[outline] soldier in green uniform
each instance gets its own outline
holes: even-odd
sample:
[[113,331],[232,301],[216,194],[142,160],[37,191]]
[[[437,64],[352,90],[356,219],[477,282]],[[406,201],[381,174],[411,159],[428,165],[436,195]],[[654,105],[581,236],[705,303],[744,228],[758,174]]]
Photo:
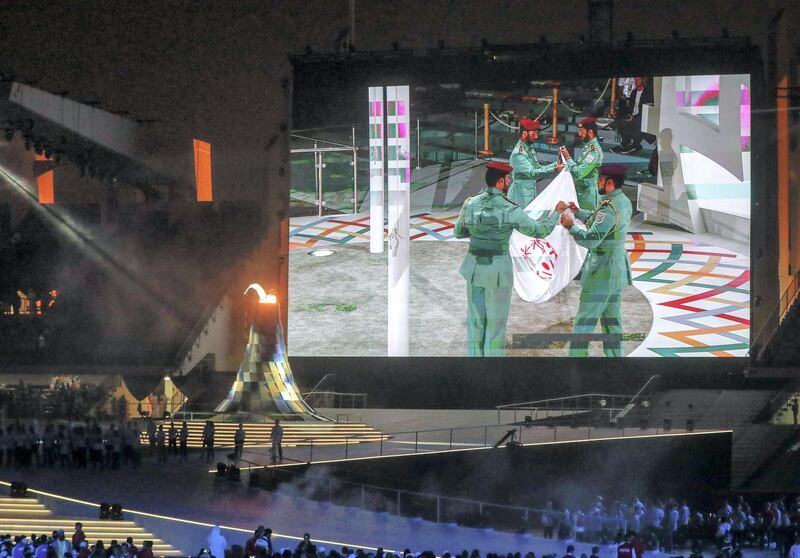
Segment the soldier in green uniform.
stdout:
[[598,178],[603,159],[603,152],[597,137],[597,130],[596,117],[587,117],[578,123],[578,137],[583,145],[581,155],[578,161],[573,160],[566,148],[562,146],[561,152],[566,160],[567,167],[573,177],[580,208],[592,211],[598,207]]
[[539,162],[536,151],[533,147],[533,142],[538,139],[538,130],[542,127],[538,121],[523,117],[520,121],[520,127],[523,131],[519,140],[514,148],[510,157],[509,163],[513,169],[512,176],[512,183],[508,191],[508,198],[524,209],[537,196],[536,185],[537,180],[562,170],[564,165],[559,161],[544,165]]
[[[586,231],[574,226],[574,219],[568,212],[563,214],[560,220],[579,245],[590,251],[583,269],[581,297],[573,334],[592,335],[599,319],[604,338],[603,343],[605,356],[622,356],[621,294],[624,288],[632,283],[629,259],[625,246],[625,241],[632,214],[632,205],[621,189],[617,188],[613,179],[609,177],[600,177],[601,202],[596,210],[590,211],[570,204],[570,208],[586,225]],[[571,343],[569,356],[588,356],[588,341],[576,340]]]
[[540,238],[546,237],[558,223],[558,211],[563,211],[568,206],[560,201],[554,213],[539,221],[530,218],[520,207],[505,196],[510,181],[511,165],[499,162],[486,163],[487,169],[485,179],[487,186],[477,195],[466,200],[456,221],[454,233],[457,238],[470,238],[469,249],[460,268],[460,272],[467,282],[468,301],[467,322],[467,348],[469,356],[503,356],[505,352],[505,333],[513,285],[513,274],[512,261],[509,255],[509,241],[512,231],[516,230],[528,236]]

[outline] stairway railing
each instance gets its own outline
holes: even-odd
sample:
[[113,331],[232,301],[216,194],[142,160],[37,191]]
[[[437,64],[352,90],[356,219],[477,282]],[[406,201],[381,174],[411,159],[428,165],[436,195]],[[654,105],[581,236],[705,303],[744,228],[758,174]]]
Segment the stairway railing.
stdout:
[[628,403],[611,421],[615,423],[624,419],[626,415],[630,413],[639,403],[640,401],[650,397],[654,391],[661,375],[653,375],[648,380],[636,394],[632,397]]
[[800,270],[793,277],[791,281],[773,308],[761,327],[757,335],[750,337],[752,338],[749,354],[755,363],[761,362],[770,344],[787,314],[794,304],[800,292]]
[[[517,412],[536,412],[536,419],[549,417],[551,412],[561,415],[603,410],[607,412],[623,408],[628,402],[632,396],[623,394],[587,393],[518,403],[498,405],[495,407],[497,411],[498,425],[501,421],[501,412],[513,411],[513,423],[518,421]],[[543,411],[545,416],[538,416]]]

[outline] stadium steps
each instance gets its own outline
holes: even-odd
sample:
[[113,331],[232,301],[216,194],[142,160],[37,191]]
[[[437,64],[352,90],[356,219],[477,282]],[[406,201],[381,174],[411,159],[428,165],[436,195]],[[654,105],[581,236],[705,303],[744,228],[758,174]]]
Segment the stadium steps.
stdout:
[[770,468],[772,459],[777,454],[782,454],[787,446],[797,437],[798,429],[788,426],[764,424],[751,424],[741,426],[734,431],[731,462],[731,486],[735,489],[745,488],[749,485],[752,478],[758,476],[761,469]]
[[[101,539],[106,546],[112,540],[123,542],[129,537],[133,538],[135,544],[141,548],[143,540],[153,540],[153,552],[155,556],[184,556],[182,552],[132,521],[124,520],[105,520],[58,516],[34,497],[14,498],[0,496],[0,533],[32,535],[49,535],[55,530],[63,529],[68,539],[72,536],[76,522],[82,522],[89,545]],[[42,510],[46,513],[33,515],[31,510]]]
[[671,418],[674,427],[681,427],[687,418],[691,418],[696,428],[706,428],[735,427],[751,423],[774,394],[774,390],[666,390],[655,395],[652,402],[650,421],[653,425],[660,424],[666,418]]
[[[379,442],[390,438],[372,427],[362,423],[294,423],[286,422],[282,424],[283,430],[282,447],[308,446],[313,442],[313,446],[354,444],[368,442]],[[245,447],[268,447],[271,443],[270,439],[272,423],[245,423],[246,438]],[[238,428],[238,423],[215,422],[215,447],[234,447],[234,433]],[[189,429],[188,448],[202,448],[202,432],[206,421],[186,421]],[[147,433],[142,433],[142,445],[148,444]],[[176,428],[180,429],[183,421],[175,420]],[[163,421],[165,432],[169,427],[169,421]]]

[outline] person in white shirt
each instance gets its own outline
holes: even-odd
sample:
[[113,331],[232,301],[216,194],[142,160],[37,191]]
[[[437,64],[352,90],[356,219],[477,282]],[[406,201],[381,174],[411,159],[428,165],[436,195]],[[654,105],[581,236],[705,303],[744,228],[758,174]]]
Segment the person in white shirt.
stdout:
[[227,545],[226,539],[221,535],[219,526],[214,525],[207,539],[207,544],[212,556],[215,558],[224,558]]
[[686,501],[684,499],[681,503],[679,510],[679,526],[683,527],[688,526],[691,514],[690,509]]
[[800,558],[800,536],[796,536],[794,540],[794,544],[789,548],[788,558]]
[[720,541],[731,531],[731,525],[730,521],[726,518],[722,518],[719,523],[717,527],[715,534],[715,540]]

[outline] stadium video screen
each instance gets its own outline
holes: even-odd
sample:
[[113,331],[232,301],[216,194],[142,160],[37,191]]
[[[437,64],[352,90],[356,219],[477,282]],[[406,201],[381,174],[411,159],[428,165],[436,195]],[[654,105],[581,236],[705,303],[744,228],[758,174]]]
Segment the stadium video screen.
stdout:
[[313,124],[292,132],[289,252],[288,352],[290,356],[472,356],[743,357],[748,352],[750,336],[750,75],[637,76],[559,82],[518,80],[494,90],[463,83],[367,82],[340,92],[328,83],[325,91],[294,90],[295,114],[314,99]]

